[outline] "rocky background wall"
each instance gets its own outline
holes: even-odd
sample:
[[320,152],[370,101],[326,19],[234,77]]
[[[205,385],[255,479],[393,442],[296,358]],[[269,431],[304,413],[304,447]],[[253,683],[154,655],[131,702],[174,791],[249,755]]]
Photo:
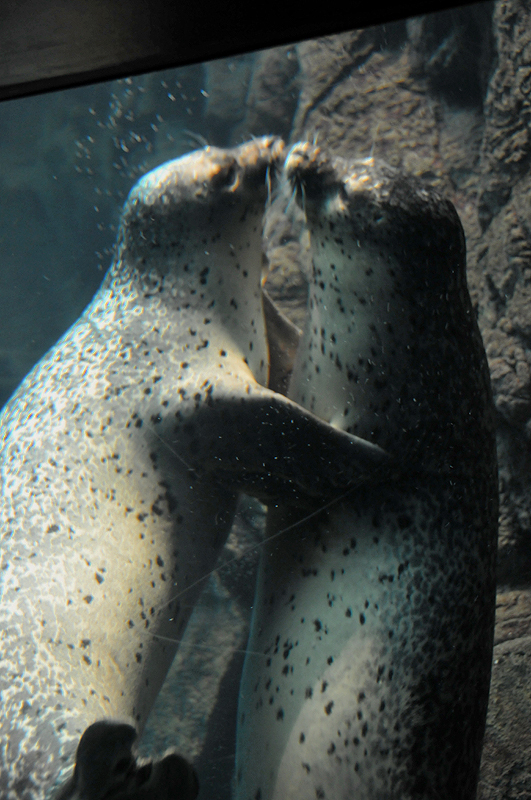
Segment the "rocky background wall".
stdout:
[[[279,133],[289,140],[315,139],[335,153],[378,158],[421,177],[448,195],[457,207],[467,234],[469,283],[489,360],[497,411],[501,501],[497,625],[489,715],[478,799],[509,800],[531,796],[531,301],[531,4],[523,0],[505,0],[474,5],[430,16],[175,71],[0,105],[0,403],[5,401],[28,369],[77,317],[95,291],[110,260],[120,205],[138,175],[198,143],[229,145],[263,133]],[[234,751],[235,705],[253,595],[253,579],[265,512],[257,503],[245,500],[223,559],[232,563],[210,578],[145,736],[145,749],[176,745],[195,760],[203,780],[201,799],[228,800]],[[284,311],[300,324],[304,315],[308,261],[307,237],[299,219],[284,216],[285,199],[273,205],[267,221],[268,289]]]

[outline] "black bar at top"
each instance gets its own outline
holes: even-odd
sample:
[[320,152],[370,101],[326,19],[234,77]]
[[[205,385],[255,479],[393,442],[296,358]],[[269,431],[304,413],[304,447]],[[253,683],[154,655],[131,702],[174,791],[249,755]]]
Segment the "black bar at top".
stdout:
[[456,6],[452,0],[396,0],[392,3],[366,0],[243,0],[0,0],[0,100],[193,63],[387,22]]

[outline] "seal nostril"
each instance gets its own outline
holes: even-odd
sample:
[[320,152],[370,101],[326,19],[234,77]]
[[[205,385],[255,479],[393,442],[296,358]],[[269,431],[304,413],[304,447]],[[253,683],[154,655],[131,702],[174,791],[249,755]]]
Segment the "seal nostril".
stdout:
[[234,159],[228,164],[223,164],[212,178],[211,181],[213,188],[218,190],[223,189],[229,189],[229,190],[238,185],[239,179],[237,165]]
[[227,171],[224,176],[223,183],[224,188],[230,190],[234,190],[238,187],[239,183],[239,173],[236,167],[236,165],[232,165]]
[[232,166],[228,171],[225,176],[225,181],[226,185],[231,185],[235,182],[236,176],[236,170],[234,166]]

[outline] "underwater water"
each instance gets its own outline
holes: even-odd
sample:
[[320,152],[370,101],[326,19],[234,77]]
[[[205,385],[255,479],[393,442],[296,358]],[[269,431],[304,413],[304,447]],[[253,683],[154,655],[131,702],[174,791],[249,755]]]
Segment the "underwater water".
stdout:
[[[441,500],[431,474],[444,472],[423,432],[452,414],[435,398],[443,396],[459,368],[461,396],[452,413],[467,416],[466,435],[476,440],[477,460],[455,445],[451,458],[460,462],[455,494],[445,489],[445,514],[457,531],[461,522],[459,480],[471,490],[467,471],[493,461],[489,443],[482,440],[484,378],[476,377],[476,349],[468,362],[468,338],[477,320],[491,371],[500,479],[497,615],[494,666],[478,798],[500,800],[531,794],[527,741],[531,729],[527,699],[530,678],[529,420],[531,417],[530,311],[527,303],[531,275],[531,218],[528,210],[529,10],[517,2],[487,2],[378,27],[217,61],[3,103],[0,107],[0,180],[2,180],[0,233],[0,405],[6,404],[24,378],[54,344],[68,331],[95,297],[115,256],[122,209],[133,186],[149,171],[204,146],[229,149],[268,135],[281,137],[289,147],[298,141],[320,146],[330,166],[336,157],[382,162],[447,197],[458,211],[467,242],[467,277],[473,312],[465,318],[471,327],[457,354],[439,356],[439,342],[428,320],[454,313],[445,288],[426,295],[427,322],[415,341],[416,363],[400,364],[400,355],[381,374],[392,400],[403,391],[413,407],[424,384],[421,340],[433,344],[427,376],[433,392],[402,444],[400,425],[390,431],[374,422],[369,431],[351,427],[347,409],[343,409],[344,387],[332,371],[320,383],[310,365],[318,349],[328,361],[346,362],[350,334],[337,323],[342,336],[306,342],[308,357],[301,356],[296,377],[310,371],[317,387],[311,401],[302,388],[289,396],[335,429],[345,429],[391,452],[395,443],[406,463],[407,480],[419,471],[413,494],[406,480],[367,468],[366,482],[351,504],[339,479],[335,491],[317,484],[334,479],[342,448],[328,461],[314,449],[308,458],[305,439],[295,437],[295,478],[288,469],[262,478],[259,491],[243,478],[254,466],[243,465],[225,486],[214,470],[205,479],[213,491],[201,493],[205,508],[219,510],[222,540],[225,515],[235,514],[226,541],[215,541],[220,551],[197,585],[182,593],[176,578],[168,607],[186,610],[176,639],[180,642],[162,689],[155,698],[138,746],[141,757],[159,757],[172,747],[193,764],[199,779],[199,800],[267,800],[279,797],[393,797],[381,787],[388,784],[398,796],[429,797],[430,771],[461,763],[453,742],[464,728],[463,748],[470,748],[470,777],[448,779],[445,797],[472,799],[480,745],[490,631],[494,611],[493,552],[488,535],[495,501],[480,481],[477,507],[462,512],[475,518],[469,546],[456,566],[450,540],[420,555],[409,521],[425,514],[421,527],[431,525],[430,508]],[[308,308],[308,284],[318,291],[320,273],[311,272],[318,226],[313,226],[311,243],[305,218],[312,201],[312,184],[298,183],[296,165],[289,182],[272,179],[280,175],[286,153],[264,176],[264,285],[279,311],[302,330],[310,311],[319,305],[328,332],[349,290],[348,283]],[[411,647],[413,668],[435,682],[429,664],[442,662],[483,631],[482,643],[466,645],[459,659],[448,666],[456,699],[475,685],[480,695],[471,707],[446,708],[430,718],[431,731],[406,759],[398,731],[389,746],[369,737],[379,727],[413,726],[410,712],[392,702],[407,691],[403,685],[394,686],[391,701],[374,688],[392,683],[389,658],[348,640],[344,622],[354,617],[359,630],[371,630],[385,603],[397,613],[385,621],[388,642],[395,636],[403,653]],[[32,520],[36,508],[52,508],[54,526],[79,522],[62,512],[68,492],[83,493],[67,474],[47,496],[48,460],[60,458],[44,449],[45,435],[35,421],[34,474],[43,476],[44,487],[35,506],[24,505],[31,491],[7,458],[2,465],[2,527],[0,546],[6,576],[17,559],[12,554],[13,521],[24,507]],[[345,251],[358,258],[365,271],[382,268],[389,239],[375,233],[361,262],[359,241],[338,245],[338,234],[322,244],[329,264],[347,258]],[[261,645],[261,631],[271,623],[265,612],[258,622],[248,645],[252,614],[262,613],[266,594],[283,608],[297,607],[297,634],[290,617],[274,647]],[[111,586],[109,569],[86,556],[88,545],[77,539],[63,564],[61,546],[49,545],[59,582],[67,582],[68,559],[86,558],[95,588]],[[395,514],[407,545],[394,539],[388,550],[366,551],[359,539],[372,538],[373,512]],[[16,692],[24,682],[24,654],[15,667],[5,661],[1,702],[21,702]],[[306,631],[331,642],[328,663],[312,677],[298,679],[319,647]],[[399,250],[413,260],[431,217],[421,224],[415,214]],[[285,561],[315,573],[315,587],[304,590],[290,578],[279,589]],[[18,726],[10,727],[0,761],[0,794],[18,743]],[[287,538],[307,518],[305,539],[317,543],[319,554],[292,552]],[[144,359],[156,358],[170,406],[180,385],[167,373],[151,339]],[[443,264],[460,246],[446,238],[445,215],[433,234]],[[113,557],[119,575],[122,559],[134,565],[136,543],[128,543],[126,526]],[[33,531],[19,551],[31,566],[32,553],[46,552],[48,529],[40,538]],[[73,386],[84,387],[82,370],[88,353],[58,350],[58,375],[67,358],[79,362]],[[420,611],[412,594],[401,596],[397,586],[404,569],[427,602]],[[234,433],[227,422],[228,435],[262,442],[244,410]],[[92,349],[120,339],[119,325],[108,328],[94,316],[98,334]],[[334,530],[353,563],[343,581],[336,566]],[[46,409],[47,386],[17,396],[16,413],[40,399]],[[16,414],[4,423],[4,452],[17,450]],[[106,383],[86,386],[87,426]],[[294,339],[268,325],[269,348],[291,347]],[[324,767],[316,756],[315,780],[300,748],[305,741],[313,753],[325,752]],[[380,285],[367,282],[369,305],[380,324],[390,309],[373,310]],[[427,689],[415,687],[416,710],[437,706]],[[380,364],[378,357],[394,344],[377,339],[378,356],[359,350],[355,358]],[[130,423],[164,438],[155,415]],[[197,239],[198,228],[184,225],[171,247]],[[116,357],[124,388],[134,380],[119,347]],[[391,178],[375,178],[369,166],[361,181],[375,192]],[[171,238],[173,223],[157,221],[153,242]],[[381,599],[362,588],[375,564]],[[110,462],[127,436],[113,433],[105,456]],[[356,704],[328,700],[332,686],[340,698],[356,685]],[[91,508],[95,542],[100,523],[106,535],[113,525]],[[360,731],[348,733],[333,715],[342,703],[350,724]],[[80,448],[80,472],[86,479],[92,463],[90,451]],[[315,468],[315,486],[300,500],[300,487]],[[115,478],[98,478],[97,491],[113,493]],[[10,611],[7,589],[0,591],[4,627]],[[308,701],[301,716],[290,698],[301,693]],[[177,514],[163,484],[162,496],[169,516]],[[290,479],[299,486],[293,501],[283,491]],[[321,703],[320,716],[303,717],[311,703]],[[425,621],[424,639],[412,636],[419,619]],[[259,701],[246,700],[260,682],[264,689]],[[29,786],[19,790],[21,800],[39,796]],[[345,405],[363,403],[363,396],[348,393]],[[165,283],[149,272],[155,295]],[[254,371],[259,385],[267,384],[263,366]],[[317,570],[331,576],[329,586],[317,582]],[[242,305],[230,317],[243,327]],[[55,402],[59,418],[75,413]],[[34,648],[29,672],[39,662],[39,645]],[[32,566],[30,586],[38,589],[39,577]],[[262,557],[261,592],[256,596],[257,575]],[[257,704],[270,705],[274,725]],[[25,437],[31,437],[32,417],[25,419]],[[338,400],[327,417],[330,391]],[[79,646],[90,661],[88,637]],[[393,320],[395,332],[404,321],[399,313]],[[354,673],[370,675],[362,687]],[[203,544],[192,557],[202,564]],[[129,585],[122,576],[125,608]],[[106,610],[101,618],[115,634]],[[102,321],[110,310],[102,300]],[[330,231],[339,223],[326,216]],[[255,722],[243,721],[242,707]],[[393,418],[382,405],[380,417]],[[273,659],[274,676],[264,662]]]

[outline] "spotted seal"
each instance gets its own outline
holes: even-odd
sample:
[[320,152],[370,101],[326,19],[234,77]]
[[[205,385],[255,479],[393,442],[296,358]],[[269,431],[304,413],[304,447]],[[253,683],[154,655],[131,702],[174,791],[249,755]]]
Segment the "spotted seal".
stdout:
[[467,288],[464,232],[452,204],[419,182],[373,160],[355,161],[329,157],[312,144],[295,145],[286,161],[285,172],[306,212],[313,258],[308,315],[288,395],[338,426],[381,445],[395,458],[394,470],[353,490],[348,497],[296,526],[300,514],[288,506],[268,511],[268,534],[295,525],[264,548],[238,710],[236,800],[293,800],[307,796],[333,800],[399,798],[403,800],[474,800],[490,681],[495,599],[495,565],[497,522],[497,474],[492,401],[486,359]]
[[[230,528],[239,488],[263,497],[320,492],[320,483],[349,481],[353,474],[350,457],[358,453],[362,470],[381,457],[381,451],[332,428],[289,400],[259,385],[267,383],[268,359],[261,299],[261,232],[267,174],[284,157],[281,140],[264,137],[229,151],[209,147],[162,166],[142,178],[130,193],[122,215],[114,261],[97,295],[82,316],[27,377],[0,416],[1,454],[0,688],[2,692],[0,794],[22,800],[41,800],[48,788],[70,773],[78,739],[89,724],[108,716],[131,719],[140,732],[169,666],[205,574],[210,573]],[[327,459],[338,450],[344,464],[331,476]],[[186,590],[183,602],[174,598]]]

